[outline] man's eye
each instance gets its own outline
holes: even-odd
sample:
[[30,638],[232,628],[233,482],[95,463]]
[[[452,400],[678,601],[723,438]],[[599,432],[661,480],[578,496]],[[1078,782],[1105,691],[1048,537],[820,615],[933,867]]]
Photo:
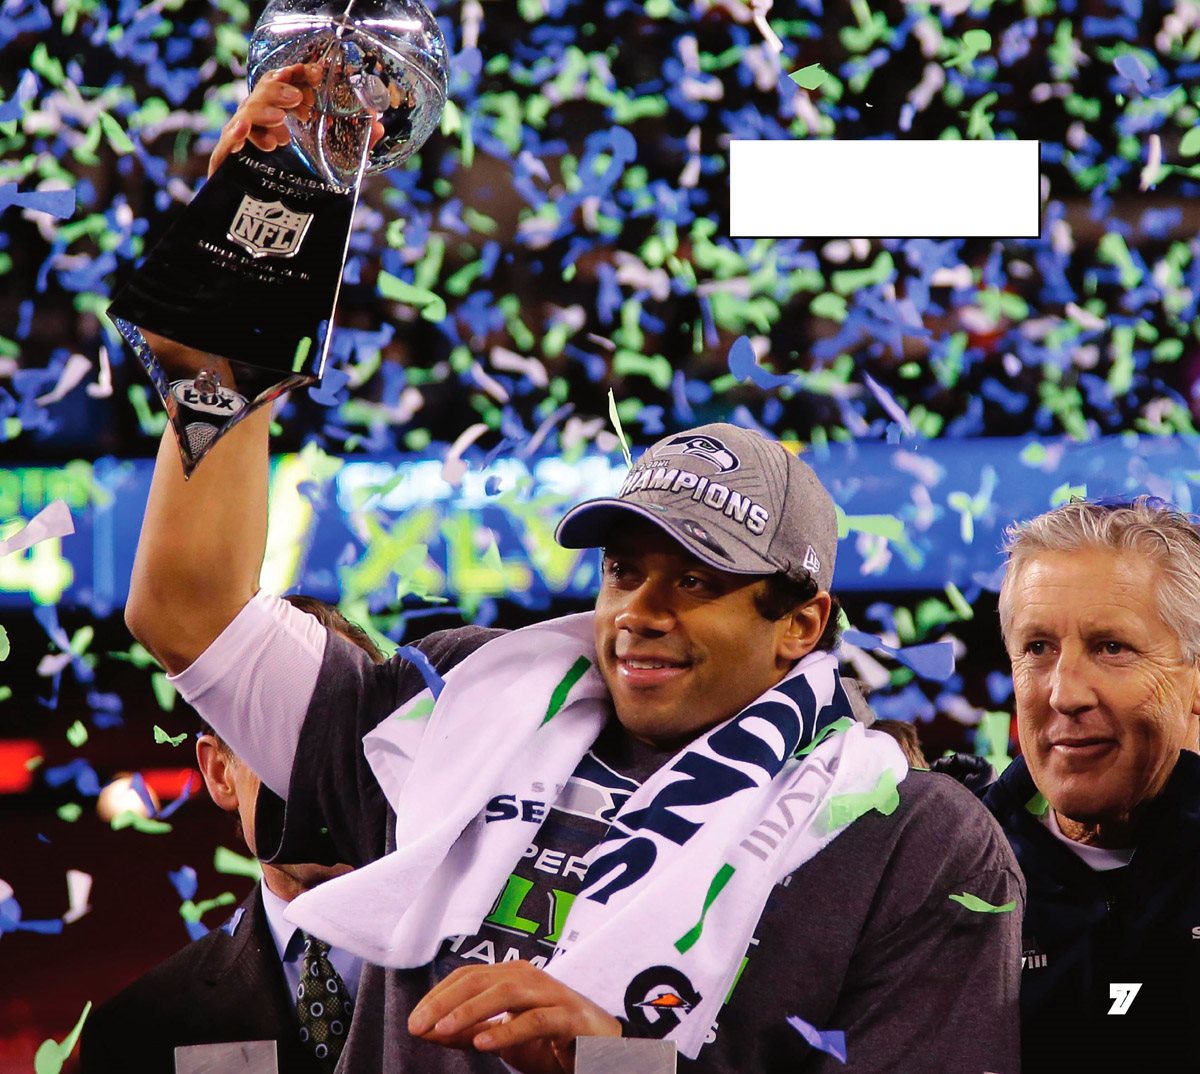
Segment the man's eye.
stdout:
[[604,577],[613,582],[618,582],[629,579],[633,572],[629,564],[623,561],[606,558],[603,562],[602,572]]
[[1129,651],[1129,646],[1119,641],[1110,640],[1102,643],[1100,647],[1102,652],[1106,655],[1113,656],[1121,655]]
[[1027,654],[1035,657],[1045,655],[1048,650],[1048,644],[1043,640],[1034,640],[1026,644],[1025,651]]

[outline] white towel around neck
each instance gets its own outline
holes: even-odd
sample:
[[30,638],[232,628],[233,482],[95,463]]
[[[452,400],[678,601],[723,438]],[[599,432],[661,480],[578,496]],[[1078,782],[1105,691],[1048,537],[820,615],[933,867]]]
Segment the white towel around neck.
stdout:
[[[824,740],[804,758],[790,757],[772,777],[762,766],[730,755],[730,743],[783,754],[785,728],[801,708],[781,689],[813,697],[806,732],[840,693],[834,656],[815,652],[797,664],[784,681],[737,715],[696,739],[647,779],[618,812],[609,836],[587,855],[589,871],[546,971],[619,1017],[647,1017],[689,1057],[695,1057],[735,976],[771,888],[844,830],[830,823],[829,801],[840,796],[867,794],[902,780],[908,770],[895,740],[857,724]],[[607,691],[596,667],[591,612],[515,630],[486,644],[451,670],[430,715],[412,716],[429,707],[430,692],[422,692],[363,738],[365,754],[396,815],[396,851],[302,895],[289,905],[288,917],[306,930],[384,967],[409,968],[430,963],[447,937],[476,934],[516,863],[532,840],[541,821],[485,822],[485,804],[498,793],[544,802],[547,811],[612,713]],[[675,768],[690,753],[688,764],[703,774],[720,766],[741,788],[710,804],[671,805],[687,778]],[[656,976],[689,993],[669,1016],[630,993]],[[650,810],[663,810],[695,831],[681,844],[646,826]],[[551,719],[546,719],[550,696],[581,657],[591,662]],[[627,886],[617,858],[636,849],[644,861],[654,846],[650,869]],[[697,783],[700,798],[712,792]]]

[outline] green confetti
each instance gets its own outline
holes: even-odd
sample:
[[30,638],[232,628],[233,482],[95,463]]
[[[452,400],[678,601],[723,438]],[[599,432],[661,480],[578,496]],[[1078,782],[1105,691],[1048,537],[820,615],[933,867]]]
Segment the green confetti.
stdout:
[[85,626],[80,628],[73,634],[69,644],[71,653],[78,657],[84,656],[94,637],[94,628],[91,626]]
[[1097,250],[1099,260],[1119,268],[1121,286],[1127,289],[1132,289],[1140,285],[1144,273],[1135,263],[1123,236],[1116,232],[1109,232],[1101,237]]
[[837,796],[830,800],[827,813],[827,823],[830,830],[843,828],[873,809],[884,815],[891,815],[899,805],[899,798],[895,774],[889,767],[883,771],[874,789],[870,791]]
[[121,652],[109,651],[106,656],[116,660],[130,662],[135,668],[142,669],[149,667],[159,668],[160,666],[155,658],[139,643],[135,643],[126,651]]
[[613,358],[613,371],[619,376],[624,377],[634,375],[646,376],[658,389],[665,390],[670,387],[674,372],[668,360],[662,355],[649,356],[622,349],[617,351]]
[[0,626],[0,661],[7,659],[11,651],[11,644],[7,632],[3,626]]
[[794,756],[801,757],[808,755],[814,750],[826,739],[835,734],[844,732],[854,725],[855,720],[850,717],[841,717],[821,730],[807,746],[797,750]]
[[1041,466],[1047,459],[1049,454],[1045,445],[1039,442],[1031,442],[1024,447],[1020,454],[1020,458],[1023,464],[1032,467]]
[[45,43],[41,42],[34,49],[30,57],[30,65],[34,71],[43,76],[47,81],[56,86],[62,86],[67,79],[61,62],[50,56]]
[[187,733],[181,733],[175,736],[171,736],[163,729],[156,724],[153,729],[155,743],[160,744],[169,743],[171,746],[176,747],[183,743],[188,737]]
[[884,250],[876,258],[870,267],[862,269],[850,269],[837,271],[832,274],[830,282],[834,291],[843,296],[888,282],[895,275],[895,263],[890,253]]
[[1200,155],[1200,125],[1196,125],[1187,131],[1183,136],[1179,144],[1179,152],[1181,156],[1193,156]]
[[83,811],[81,806],[77,803],[66,803],[59,807],[56,812],[58,817],[64,821],[70,823],[76,822],[81,816]]
[[706,916],[711,906],[736,871],[734,867],[727,863],[722,865],[711,881],[704,900],[700,917],[696,924],[674,943],[676,948],[681,954],[687,952],[701,936]]
[[976,735],[976,755],[985,757],[999,775],[1011,764],[1008,748],[1011,731],[1011,715],[1005,712],[987,712],[982,716]]
[[1050,500],[1051,507],[1057,507],[1069,502],[1073,499],[1085,499],[1087,495],[1087,484],[1073,485],[1068,482],[1060,485],[1052,492]]
[[256,880],[261,879],[262,871],[260,863],[254,858],[241,855],[223,846],[219,846],[214,853],[213,866],[217,872],[226,875],[241,876]]
[[611,387],[608,392],[609,408],[609,415],[619,441],[627,466],[632,467],[632,459],[630,449],[622,425],[614,393]]
[[974,611],[954,582],[949,582],[944,588],[951,605],[961,619],[968,621],[974,619]]
[[7,700],[12,696],[12,691],[11,687],[5,686],[0,686],[0,702]]
[[973,105],[968,114],[967,139],[991,140],[995,138],[995,133],[991,123],[990,107],[996,103],[999,96],[995,91],[982,97]]
[[196,903],[189,899],[182,903],[179,910],[180,915],[186,922],[193,923],[198,922],[202,916],[210,910],[235,903],[237,898],[230,892],[225,892],[216,897]]
[[127,810],[114,816],[111,822],[111,827],[114,831],[132,827],[137,831],[147,834],[164,834],[172,831],[172,825],[162,821],[145,817],[132,810]]
[[1025,804],[1025,810],[1035,816],[1041,817],[1045,815],[1049,807],[1048,801],[1039,791]]
[[431,291],[408,283],[386,271],[380,271],[378,275],[378,287],[380,295],[389,300],[411,305],[419,310],[423,319],[436,323],[445,320],[447,313],[445,302],[442,298]]
[[166,674],[162,672],[154,672],[151,677],[151,685],[157,701],[161,709],[168,712],[173,709],[177,694],[176,688],[170,682]]
[[943,66],[962,68],[966,67],[982,53],[989,51],[992,46],[992,40],[990,35],[986,30],[978,29],[972,29],[963,34],[957,55],[951,60],[946,62]]
[[85,744],[88,739],[88,733],[86,728],[81,721],[77,720],[67,729],[66,736],[68,741],[73,747],[78,748]]
[[149,401],[149,393],[146,387],[140,384],[129,385],[128,392],[128,398],[137,418],[139,426],[143,434],[155,438],[161,437],[169,420],[166,412],[153,410]]
[[826,292],[816,296],[810,304],[810,311],[815,315],[840,323],[848,317],[848,308],[846,299],[842,295]]
[[904,535],[904,525],[902,520],[892,515],[848,515],[839,507],[835,505],[839,539],[843,538],[853,531],[875,536],[883,537],[891,541],[903,540]]
[[311,336],[304,336],[297,342],[293,357],[292,369],[294,373],[301,373],[307,361],[312,346],[313,340]]
[[86,1020],[92,1007],[91,1001],[87,1001],[75,1026],[61,1044],[52,1039],[45,1040],[38,1048],[34,1058],[34,1074],[59,1074],[74,1049]]
[[565,703],[570,691],[583,676],[591,666],[591,661],[581,655],[574,663],[563,678],[555,687],[552,693],[542,725],[549,722],[562,708]]
[[972,894],[964,892],[960,894],[950,894],[949,899],[963,906],[970,911],[978,913],[991,913],[996,914],[1007,913],[1015,910],[1017,904],[1015,900],[998,906],[991,904]]
[[120,156],[133,152],[135,148],[133,143],[115,118],[105,112],[101,111],[98,116],[100,125],[110,145]]
[[483,564],[489,571],[502,574],[504,569],[503,563],[494,533],[491,538],[488,546],[483,555],[482,560]]
[[416,701],[407,712],[397,712],[396,719],[410,720],[421,719],[431,714],[434,708],[435,703],[433,697],[429,696]]
[[820,63],[813,63],[789,75],[790,80],[803,89],[811,91],[817,89],[829,78],[829,74],[825,71]]

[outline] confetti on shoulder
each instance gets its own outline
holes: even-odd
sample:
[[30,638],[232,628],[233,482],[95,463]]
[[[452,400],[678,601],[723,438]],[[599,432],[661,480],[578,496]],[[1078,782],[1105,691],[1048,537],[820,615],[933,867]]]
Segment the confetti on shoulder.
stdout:
[[1007,913],[1015,910],[1017,904],[1015,900],[999,905],[993,905],[970,893],[964,892],[960,894],[950,894],[949,899],[961,905],[970,911],[978,913],[991,913],[996,914]]

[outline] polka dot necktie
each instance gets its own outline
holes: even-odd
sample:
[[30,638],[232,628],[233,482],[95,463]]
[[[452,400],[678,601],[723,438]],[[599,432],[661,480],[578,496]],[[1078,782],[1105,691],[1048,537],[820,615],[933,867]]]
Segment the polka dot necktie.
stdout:
[[349,1027],[353,1005],[344,983],[329,959],[329,944],[302,932],[304,940],[301,980],[297,994],[301,1039],[328,1071],[332,1071],[342,1050]]

